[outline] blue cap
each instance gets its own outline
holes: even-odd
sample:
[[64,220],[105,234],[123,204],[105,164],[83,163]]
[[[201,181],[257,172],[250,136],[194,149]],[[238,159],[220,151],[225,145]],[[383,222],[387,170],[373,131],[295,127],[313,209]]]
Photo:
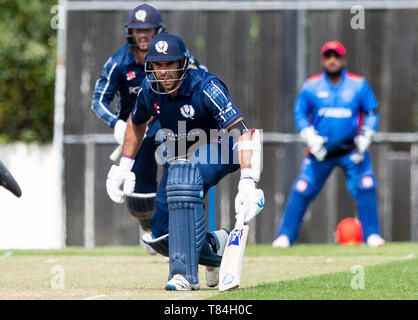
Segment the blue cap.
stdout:
[[154,28],[158,28],[162,26],[162,17],[159,11],[155,8],[145,3],[138,6],[130,12],[128,20],[126,26],[128,29],[135,28],[143,29]]
[[186,56],[186,47],[184,42],[178,35],[170,33],[164,33],[155,35],[148,46],[148,52],[145,57],[145,62],[168,61],[172,61],[183,60]]

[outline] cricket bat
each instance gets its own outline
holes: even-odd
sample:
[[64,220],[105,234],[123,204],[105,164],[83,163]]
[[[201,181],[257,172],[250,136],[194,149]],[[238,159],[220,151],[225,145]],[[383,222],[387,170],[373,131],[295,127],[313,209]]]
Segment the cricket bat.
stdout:
[[243,259],[248,235],[249,227],[248,225],[244,225],[245,207],[241,205],[234,229],[229,235],[225,250],[221,262],[219,280],[220,278],[219,291],[223,291],[235,289],[239,287]]
[[122,145],[118,145],[116,149],[114,150],[110,156],[109,155],[110,160],[115,161],[117,161],[121,156],[123,151],[123,147]]

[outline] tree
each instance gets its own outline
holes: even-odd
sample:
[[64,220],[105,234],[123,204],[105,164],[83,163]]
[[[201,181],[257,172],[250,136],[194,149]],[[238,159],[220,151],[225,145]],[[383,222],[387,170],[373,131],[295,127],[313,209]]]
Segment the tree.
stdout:
[[56,55],[56,30],[51,28],[50,23],[52,17],[51,8],[57,1],[45,0],[0,0],[0,119],[0,142],[6,142],[20,140],[27,142],[34,141],[47,142],[52,139],[53,127],[54,89]]

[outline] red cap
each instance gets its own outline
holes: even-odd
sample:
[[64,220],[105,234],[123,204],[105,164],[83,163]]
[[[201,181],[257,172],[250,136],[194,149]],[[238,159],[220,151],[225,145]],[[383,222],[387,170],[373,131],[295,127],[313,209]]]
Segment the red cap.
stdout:
[[334,51],[340,55],[343,56],[347,55],[346,54],[346,50],[345,48],[340,42],[336,41],[328,41],[330,42],[326,42],[322,48],[320,53],[322,57],[327,51],[331,50]]

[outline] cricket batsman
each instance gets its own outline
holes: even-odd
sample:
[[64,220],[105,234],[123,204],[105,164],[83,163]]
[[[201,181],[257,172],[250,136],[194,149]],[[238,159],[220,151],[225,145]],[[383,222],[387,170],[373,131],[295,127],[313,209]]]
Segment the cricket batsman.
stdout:
[[[108,126],[114,130],[114,137],[121,150],[126,128],[126,121],[134,106],[141,83],[145,77],[144,68],[145,62],[144,58],[150,41],[154,35],[165,32],[165,27],[160,12],[152,6],[147,4],[141,4],[131,11],[125,27],[127,43],[112,56],[108,59],[96,84],[91,107],[95,114]],[[151,231],[150,224],[152,209],[155,199],[155,193],[157,189],[157,166],[154,153],[156,149],[155,134],[160,128],[159,121],[151,117],[147,123],[146,133],[132,170],[138,177],[133,194],[128,197],[126,203],[130,213],[139,220],[142,233]],[[189,56],[189,67],[207,70],[205,66],[198,62],[187,52]],[[117,96],[116,106],[117,110],[113,111],[110,105],[116,94]],[[156,253],[145,244],[147,251],[152,254]]]
[[[209,188],[215,185],[225,176],[241,168],[241,177],[235,202],[235,212],[244,206],[245,221],[247,222],[256,216],[264,207],[264,195],[262,190],[257,188],[257,183],[260,179],[261,145],[257,130],[248,129],[241,114],[230,99],[225,84],[215,76],[205,71],[186,68],[189,62],[185,44],[179,36],[169,33],[157,34],[151,41],[145,59],[146,79],[142,83],[138,93],[136,104],[128,121],[123,147],[123,155],[118,165],[113,165],[108,174],[106,185],[108,195],[114,201],[120,203],[133,192],[136,179],[142,178],[132,172],[138,155],[148,121],[152,116],[159,120],[163,129],[158,132],[156,138],[164,143],[158,149],[166,160],[156,197],[151,222],[152,235],[144,235],[143,240],[153,247],[157,252],[169,257],[169,275],[165,290],[196,290],[200,288],[198,273],[198,263],[206,266],[206,284],[211,288],[219,283],[219,268],[229,232],[223,229],[208,233],[203,199]],[[227,133],[217,140],[208,139],[213,131]]]
[[371,247],[383,246],[385,242],[380,235],[378,214],[377,183],[373,170],[368,148],[377,129],[379,117],[377,111],[378,103],[372,90],[363,76],[350,73],[346,69],[346,49],[339,41],[325,42],[320,52],[320,59],[323,72],[309,78],[304,84],[296,100],[294,108],[294,116],[297,129],[308,150],[302,164],[301,172],[292,185],[282,220],[272,245],[277,248],[286,248],[293,244],[297,237],[301,221],[308,206],[316,197],[333,169],[338,166],[344,170],[347,187],[357,204],[358,216],[363,228],[363,240]]

